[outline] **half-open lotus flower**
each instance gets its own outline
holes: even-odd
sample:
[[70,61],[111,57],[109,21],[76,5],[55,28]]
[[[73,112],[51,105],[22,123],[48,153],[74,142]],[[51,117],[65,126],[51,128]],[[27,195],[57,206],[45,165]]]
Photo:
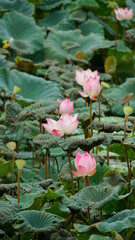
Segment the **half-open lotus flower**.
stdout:
[[69,101],[71,100],[67,98],[62,101],[60,98],[56,101],[60,103],[59,108],[59,113],[62,114],[67,114],[65,113],[71,114],[73,112],[74,108],[74,101]]
[[75,114],[74,116],[67,114],[62,114],[62,115],[58,121],[53,120],[48,118],[46,118],[47,122],[47,124],[45,124],[43,123],[42,125],[47,131],[55,136],[60,137],[61,137],[66,134],[70,134],[75,131],[78,125],[78,118],[77,120],[78,114]]
[[97,77],[91,77],[87,78],[87,79],[84,83],[83,88],[83,92],[81,91],[79,91],[79,93],[82,97],[86,98],[84,97],[88,97],[93,100],[96,100],[96,96],[100,93],[101,89],[100,81],[99,80],[99,76],[95,76]]
[[77,172],[73,171],[71,172],[75,175],[79,177],[84,176],[91,176],[95,174],[96,170],[96,161],[93,156],[92,158],[88,152],[85,152],[81,154],[80,152],[77,152],[76,156],[75,161],[74,163],[77,170]]
[[133,8],[131,8],[128,10],[127,6],[124,10],[123,8],[114,9],[115,15],[116,15],[116,19],[120,21],[125,20],[131,20],[132,19],[134,14],[133,13]]
[[99,78],[101,77],[97,76],[97,72],[98,74],[97,70],[96,70],[92,72],[91,69],[88,69],[84,71],[83,69],[82,71],[76,70],[75,78],[78,84],[82,86],[83,86],[85,81],[86,81],[86,79],[90,77],[95,78]]

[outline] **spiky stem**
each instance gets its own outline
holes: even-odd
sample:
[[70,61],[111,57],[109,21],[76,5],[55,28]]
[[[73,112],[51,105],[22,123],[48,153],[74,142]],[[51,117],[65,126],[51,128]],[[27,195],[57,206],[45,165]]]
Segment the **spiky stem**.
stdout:
[[70,153],[68,151],[67,153],[69,164],[71,176],[72,190],[73,196],[75,193],[73,180],[72,168],[71,164]]

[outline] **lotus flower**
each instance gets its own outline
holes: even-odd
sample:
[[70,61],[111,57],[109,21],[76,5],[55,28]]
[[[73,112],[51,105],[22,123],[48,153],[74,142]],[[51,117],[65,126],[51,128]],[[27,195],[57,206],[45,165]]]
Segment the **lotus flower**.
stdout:
[[133,8],[131,8],[128,10],[127,6],[124,10],[123,8],[114,9],[115,15],[116,15],[116,19],[120,21],[125,20],[131,20],[133,17]]
[[62,114],[67,114],[65,113],[71,114],[73,112],[74,108],[74,101],[69,101],[71,100],[67,98],[62,101],[60,98],[57,100],[60,104],[59,107],[59,113]]
[[79,94],[83,97],[90,97],[90,99],[95,100],[96,100],[96,96],[100,93],[101,89],[99,78],[99,76],[95,77],[91,77],[87,78],[88,79],[84,82],[83,89],[84,91],[83,92],[79,91]]
[[75,78],[78,84],[82,86],[84,85],[84,83],[88,77],[97,78],[97,79],[101,77],[97,76],[97,72],[98,74],[97,70],[93,72],[92,73],[91,69],[87,69],[87,70],[84,71],[84,70],[80,72],[79,70],[76,70],[76,73]]
[[80,152],[77,152],[76,156],[75,161],[74,163],[77,170],[77,172],[73,171],[71,172],[75,175],[79,177],[84,176],[91,176],[95,174],[96,170],[96,161],[93,156],[92,158],[89,153],[88,155],[88,152],[84,152],[82,155]]
[[62,114],[62,115],[58,121],[53,120],[48,118],[46,118],[47,122],[47,124],[45,124],[43,123],[42,125],[47,131],[55,136],[60,137],[61,137],[65,134],[69,134],[75,131],[78,125],[78,118],[77,120],[78,114],[75,114],[74,116],[67,114]]

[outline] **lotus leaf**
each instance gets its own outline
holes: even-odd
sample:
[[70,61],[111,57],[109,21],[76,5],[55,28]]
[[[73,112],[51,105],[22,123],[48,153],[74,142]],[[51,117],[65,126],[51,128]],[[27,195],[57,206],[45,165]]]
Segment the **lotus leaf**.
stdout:
[[56,215],[50,213],[46,213],[42,211],[30,210],[28,211],[23,211],[18,213],[17,216],[17,222],[20,221],[20,223],[16,223],[14,224],[14,228],[19,231],[19,232],[24,234],[25,233],[32,232],[34,233],[39,232],[43,232],[47,233],[52,231],[58,229],[58,228],[64,221],[64,219]]
[[44,38],[41,30],[35,23],[34,19],[30,17],[24,15],[15,11],[11,11],[13,12],[5,13],[2,19],[0,19],[0,39],[10,41],[10,38],[14,38],[13,39],[9,47],[18,52],[18,54],[31,54],[40,49],[44,47],[43,46]]
[[0,3],[0,11],[6,12],[7,11],[12,11],[13,9],[16,10],[16,11],[28,16],[32,16],[34,12],[34,6],[30,3],[29,3],[25,0],[1,0]]
[[[5,69],[1,69],[0,72],[0,89],[4,89],[7,93],[10,97],[11,96],[14,86],[16,85],[21,88],[21,92],[20,93],[16,95],[16,100],[20,103],[28,105],[37,101],[48,99],[51,100],[57,100],[58,96],[61,97],[60,88],[59,90],[59,85],[50,81],[48,82],[41,78],[31,75],[21,72],[14,70],[13,69],[10,73],[9,71]],[[52,91],[51,89],[52,87]]]

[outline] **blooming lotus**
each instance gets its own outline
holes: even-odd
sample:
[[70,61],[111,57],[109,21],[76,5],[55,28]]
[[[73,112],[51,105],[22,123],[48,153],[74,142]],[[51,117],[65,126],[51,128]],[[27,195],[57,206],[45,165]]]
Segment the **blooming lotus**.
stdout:
[[60,104],[59,107],[59,113],[62,114],[67,114],[65,113],[71,114],[73,112],[74,108],[74,101],[69,101],[71,100],[67,98],[62,101],[60,98],[57,100]]
[[76,156],[75,161],[74,163],[77,170],[77,172],[73,171],[71,172],[75,175],[79,177],[84,176],[91,176],[95,174],[96,170],[96,161],[93,156],[92,158],[88,152],[85,152],[81,154],[80,152],[77,152]]
[[133,17],[133,8],[131,8],[128,10],[127,6],[124,10],[123,8],[114,9],[115,15],[116,15],[116,19],[120,21],[125,20],[131,20]]
[[86,98],[84,97],[90,97],[90,99],[95,100],[96,100],[96,96],[100,93],[101,89],[99,78],[98,76],[98,78],[96,77],[92,78],[94,77],[89,77],[91,78],[87,78],[87,79],[84,83],[83,88],[83,92],[81,91],[79,91],[79,93],[82,97]]
[[62,115],[58,121],[52,120],[53,119],[46,118],[47,122],[47,124],[45,124],[43,123],[42,125],[47,131],[55,136],[60,137],[61,137],[66,134],[69,134],[75,131],[78,125],[78,118],[77,120],[78,114],[75,114],[74,116],[67,114],[62,114]]
[[78,84],[82,86],[83,86],[85,81],[86,81],[86,79],[90,77],[95,78],[97,78],[99,81],[99,78],[101,77],[97,76],[98,71],[97,73],[97,70],[92,72],[91,69],[86,69],[88,70],[83,71],[85,70],[82,71],[76,70],[76,73],[75,78]]

